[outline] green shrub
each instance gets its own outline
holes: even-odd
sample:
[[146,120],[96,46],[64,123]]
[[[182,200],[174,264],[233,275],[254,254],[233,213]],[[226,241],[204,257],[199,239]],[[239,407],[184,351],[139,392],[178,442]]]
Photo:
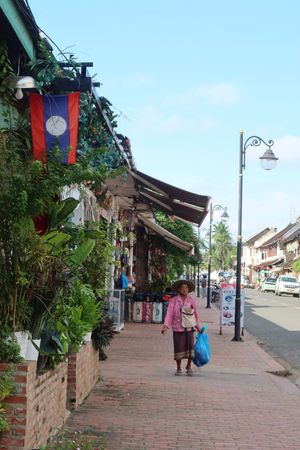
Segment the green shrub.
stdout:
[[97,302],[94,294],[92,288],[88,285],[81,284],[78,280],[72,284],[72,285],[67,295],[65,296],[61,294],[56,306],[55,313],[56,324],[58,333],[61,339],[67,340],[69,352],[77,352],[85,334],[93,330],[100,318],[100,306]]
[[17,340],[12,337],[7,328],[3,327],[4,328],[0,328],[0,362],[17,363],[22,361],[23,359],[20,355],[20,348],[18,343]]
[[103,351],[104,348],[110,345],[110,342],[113,338],[115,334],[114,327],[114,319],[108,315],[105,315],[102,320],[98,323],[92,334],[92,339],[93,345],[96,350]]
[[3,400],[8,397],[12,394],[15,388],[14,380],[13,379],[14,368],[15,367],[11,366],[8,371],[0,374],[0,434],[8,430],[9,429],[9,425],[5,416],[5,409],[3,405],[2,404],[2,400]]
[[76,432],[73,435],[69,432],[62,432],[57,435],[48,445],[40,447],[40,450],[103,450],[103,446],[100,446],[95,440],[91,440],[86,438],[81,434]]

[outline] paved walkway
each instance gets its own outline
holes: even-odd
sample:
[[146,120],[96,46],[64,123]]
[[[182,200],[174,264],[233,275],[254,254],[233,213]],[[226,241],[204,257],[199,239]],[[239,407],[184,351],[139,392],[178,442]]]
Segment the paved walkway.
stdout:
[[261,349],[252,337],[246,334],[243,342],[232,342],[233,328],[223,328],[223,335],[219,335],[219,312],[216,308],[206,309],[201,300],[200,315],[203,324],[208,323],[212,354],[212,361],[201,369],[195,368],[195,377],[174,377],[172,333],[164,337],[160,332],[161,326],[152,324],[126,324],[125,330],[115,338],[108,352],[109,358],[101,364],[101,379],[83,405],[69,417],[68,426],[72,429],[101,439],[106,450],[183,450],[194,449],[201,450],[220,449],[235,450],[276,449],[281,450],[300,449],[300,390],[288,379],[269,372],[282,371],[282,367]]

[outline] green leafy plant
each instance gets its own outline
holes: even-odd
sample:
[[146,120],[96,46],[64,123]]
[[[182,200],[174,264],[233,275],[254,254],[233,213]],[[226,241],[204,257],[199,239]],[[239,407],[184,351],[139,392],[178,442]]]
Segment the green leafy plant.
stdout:
[[0,362],[17,363],[22,361],[23,359],[20,355],[20,348],[18,343],[16,339],[12,336],[7,328],[3,327],[4,328],[0,328]]
[[212,251],[212,265],[214,269],[225,270],[230,268],[231,259],[233,247],[233,243],[228,226],[225,222],[221,221],[213,226],[213,231],[212,236],[213,240]]
[[292,268],[296,273],[300,273],[300,258],[298,258],[293,262],[292,267]]
[[14,367],[12,364],[9,369],[5,372],[4,373],[0,373],[0,434],[8,430],[9,429],[9,425],[7,420],[5,416],[5,408],[2,403],[3,400],[8,397],[12,394],[15,388],[14,380],[13,375],[14,377]]
[[[86,93],[80,94],[80,107],[77,163],[73,165],[63,165],[60,149],[56,146],[47,156],[47,164],[33,160],[29,114],[24,96],[23,109],[17,112],[14,94],[15,76],[5,45],[0,45],[0,86],[1,100],[5,107],[6,128],[0,129],[0,330],[5,326],[11,331],[29,329],[34,338],[40,338],[43,331],[52,333],[51,342],[56,342],[56,352],[61,356],[72,346],[77,347],[88,323],[91,330],[94,323],[88,315],[97,314],[89,305],[89,313],[86,309],[88,302],[83,299],[92,296],[81,291],[83,304],[74,300],[74,279],[81,279],[84,285],[91,284],[94,292],[104,292],[107,266],[112,253],[109,236],[101,229],[69,226],[69,218],[79,201],[71,198],[62,200],[62,193],[66,187],[90,188],[100,197],[102,183],[105,178],[120,174],[124,161],[124,155],[116,151],[115,142],[104,126],[103,119],[97,109],[96,100]],[[34,76],[41,94],[54,78],[65,77],[73,79],[78,75],[74,58],[70,58],[70,67],[64,70],[40,40],[37,50],[37,58],[30,65],[30,74]],[[103,107],[115,127],[116,117],[108,101],[102,99]],[[89,277],[84,275],[85,267],[93,267],[93,263],[101,261],[101,267]],[[42,233],[34,228],[39,218],[45,218],[46,228]],[[60,307],[66,316],[54,316]],[[5,358],[11,358],[7,352]]]
[[108,269],[111,265],[113,261],[113,251],[114,249],[110,235],[113,231],[105,220],[98,223],[91,223],[87,224],[90,230],[85,232],[90,233],[97,233],[93,250],[83,262],[78,274],[81,280],[85,284],[89,284],[99,297],[105,297],[106,284],[108,273]]
[[[172,281],[183,274],[185,266],[190,264],[196,266],[197,262],[195,258],[191,257],[185,252],[170,243],[159,237],[156,237],[152,239],[150,268],[152,276],[151,288],[155,291],[161,291],[170,285]],[[196,233],[191,225],[178,219],[174,220],[161,212],[155,212],[155,217],[158,224],[173,234],[185,241],[192,243],[198,253],[198,243]]]
[[68,431],[64,431],[56,435],[51,441],[48,445],[40,447],[39,450],[103,450],[104,448],[100,443],[93,439],[92,440],[85,437],[80,433],[72,433]]
[[92,332],[92,340],[94,348],[99,351],[99,359],[106,359],[106,354],[105,356],[104,349],[109,345],[115,334],[114,327],[114,319],[110,316],[108,314],[104,314],[103,318],[99,322]]
[[16,101],[14,94],[14,89],[16,80],[16,76],[14,72],[8,57],[8,51],[7,46],[5,42],[0,42],[0,65],[1,69],[0,74],[0,94],[2,101],[9,103],[15,103]]
[[62,337],[67,340],[68,350],[70,352],[78,351],[83,339],[84,335],[92,330],[98,322],[100,317],[100,306],[96,299],[94,292],[89,285],[84,285],[79,281],[75,281],[72,285],[67,295],[62,292],[57,302],[54,313],[54,317],[56,321],[56,328],[60,337]]
[[5,411],[5,409],[0,406],[0,435],[4,432],[8,430],[9,429],[9,425],[6,418],[4,417]]
[[94,292],[89,285],[84,285],[78,280],[71,283],[67,290],[62,290],[49,314],[49,318],[45,324],[42,336],[40,350],[40,357],[38,363],[38,371],[46,370],[47,367],[54,368],[68,353],[77,352],[82,344],[84,336],[93,330],[100,319],[102,314],[100,303],[96,299]]

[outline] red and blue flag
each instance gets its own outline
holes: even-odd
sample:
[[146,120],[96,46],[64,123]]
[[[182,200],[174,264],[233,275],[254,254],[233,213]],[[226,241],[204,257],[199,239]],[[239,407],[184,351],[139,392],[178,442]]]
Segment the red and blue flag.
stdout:
[[64,164],[72,164],[76,163],[76,151],[78,131],[79,103],[79,98],[80,92],[64,95],[42,95],[34,93],[30,93],[30,104],[33,150],[34,159],[46,163],[48,154],[54,146],[58,146],[62,153],[62,160]]

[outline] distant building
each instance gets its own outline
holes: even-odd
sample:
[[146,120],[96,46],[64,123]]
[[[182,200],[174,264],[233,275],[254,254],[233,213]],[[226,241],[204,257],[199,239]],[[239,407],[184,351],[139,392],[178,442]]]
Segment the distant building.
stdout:
[[249,238],[243,243],[242,258],[242,270],[243,274],[249,276],[250,282],[251,283],[255,282],[256,280],[255,270],[254,269],[264,257],[264,256],[261,250],[262,245],[276,234],[277,230],[278,229],[274,228],[267,227],[262,230]]

